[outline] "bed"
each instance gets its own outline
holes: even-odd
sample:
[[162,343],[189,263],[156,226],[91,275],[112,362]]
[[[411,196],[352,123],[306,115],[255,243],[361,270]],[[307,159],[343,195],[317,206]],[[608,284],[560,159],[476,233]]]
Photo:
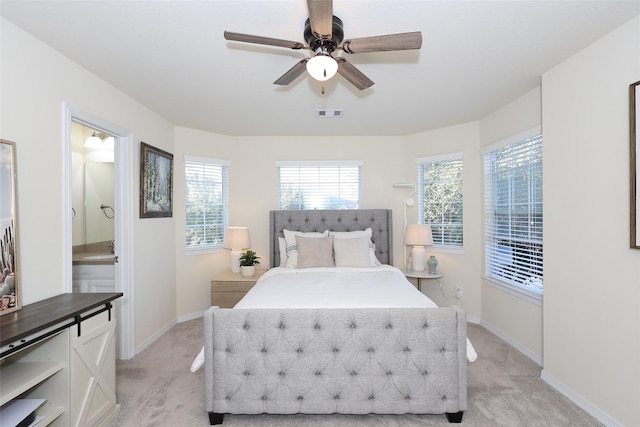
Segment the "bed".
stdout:
[[466,315],[457,307],[439,308],[408,282],[400,270],[392,267],[392,211],[381,209],[356,210],[270,211],[270,256],[271,268],[233,309],[209,308],[204,317],[205,406],[211,424],[222,424],[225,414],[329,414],[333,413],[352,414],[445,414],[449,422],[460,423],[467,406],[467,360],[475,360],[474,352],[466,337]]

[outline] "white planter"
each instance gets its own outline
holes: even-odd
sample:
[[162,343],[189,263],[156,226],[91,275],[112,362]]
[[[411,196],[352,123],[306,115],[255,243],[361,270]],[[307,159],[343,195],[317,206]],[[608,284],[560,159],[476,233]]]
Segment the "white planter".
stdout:
[[248,277],[253,276],[255,275],[255,271],[256,267],[254,266],[241,266],[241,272],[242,276]]

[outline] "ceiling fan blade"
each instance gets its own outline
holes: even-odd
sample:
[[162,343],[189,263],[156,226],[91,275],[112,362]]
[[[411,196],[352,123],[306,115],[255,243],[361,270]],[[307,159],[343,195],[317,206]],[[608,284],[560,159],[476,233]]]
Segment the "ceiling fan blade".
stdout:
[[307,0],[310,23],[312,32],[321,38],[330,38],[332,34],[333,15],[332,6],[332,0]]
[[235,41],[258,44],[281,47],[293,49],[302,49],[307,47],[302,43],[298,42],[272,38],[252,35],[224,31],[224,37],[226,40]]
[[308,57],[300,61],[274,82],[274,84],[281,85],[287,85],[294,81],[298,77],[306,71],[306,64],[308,61]]
[[335,58],[338,64],[338,73],[344,77],[358,89],[363,90],[372,86],[375,83],[371,80],[354,66],[343,58],[339,57]]
[[416,32],[399,33],[393,34],[376,36],[361,38],[347,40],[343,42],[342,47],[344,51],[351,54],[358,53],[405,50],[420,49],[422,44],[422,33],[418,31]]

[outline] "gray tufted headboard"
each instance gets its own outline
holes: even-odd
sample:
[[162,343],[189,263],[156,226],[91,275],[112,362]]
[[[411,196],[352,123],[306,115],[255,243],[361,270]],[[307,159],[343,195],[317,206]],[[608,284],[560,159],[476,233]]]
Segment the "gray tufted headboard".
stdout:
[[278,237],[284,237],[283,229],[306,232],[321,232],[327,230],[338,232],[364,230],[372,227],[372,240],[375,245],[377,258],[383,264],[392,264],[393,257],[392,248],[393,244],[392,235],[392,211],[387,209],[360,209],[358,210],[282,210],[270,211],[270,257],[271,267],[279,266],[280,254],[278,242]]

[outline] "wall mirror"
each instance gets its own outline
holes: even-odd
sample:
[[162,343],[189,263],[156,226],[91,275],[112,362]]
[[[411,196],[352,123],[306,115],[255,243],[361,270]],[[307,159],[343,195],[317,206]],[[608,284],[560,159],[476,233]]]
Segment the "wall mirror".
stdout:
[[630,182],[631,194],[630,201],[631,213],[630,217],[631,221],[631,234],[630,247],[636,249],[640,249],[640,199],[637,192],[640,187],[640,165],[637,156],[640,151],[640,80],[630,85],[629,89],[630,97]]
[[21,308],[17,262],[17,246],[16,181],[16,164],[15,143],[0,139],[0,229],[1,233],[0,244],[0,314],[6,314],[17,310]]

